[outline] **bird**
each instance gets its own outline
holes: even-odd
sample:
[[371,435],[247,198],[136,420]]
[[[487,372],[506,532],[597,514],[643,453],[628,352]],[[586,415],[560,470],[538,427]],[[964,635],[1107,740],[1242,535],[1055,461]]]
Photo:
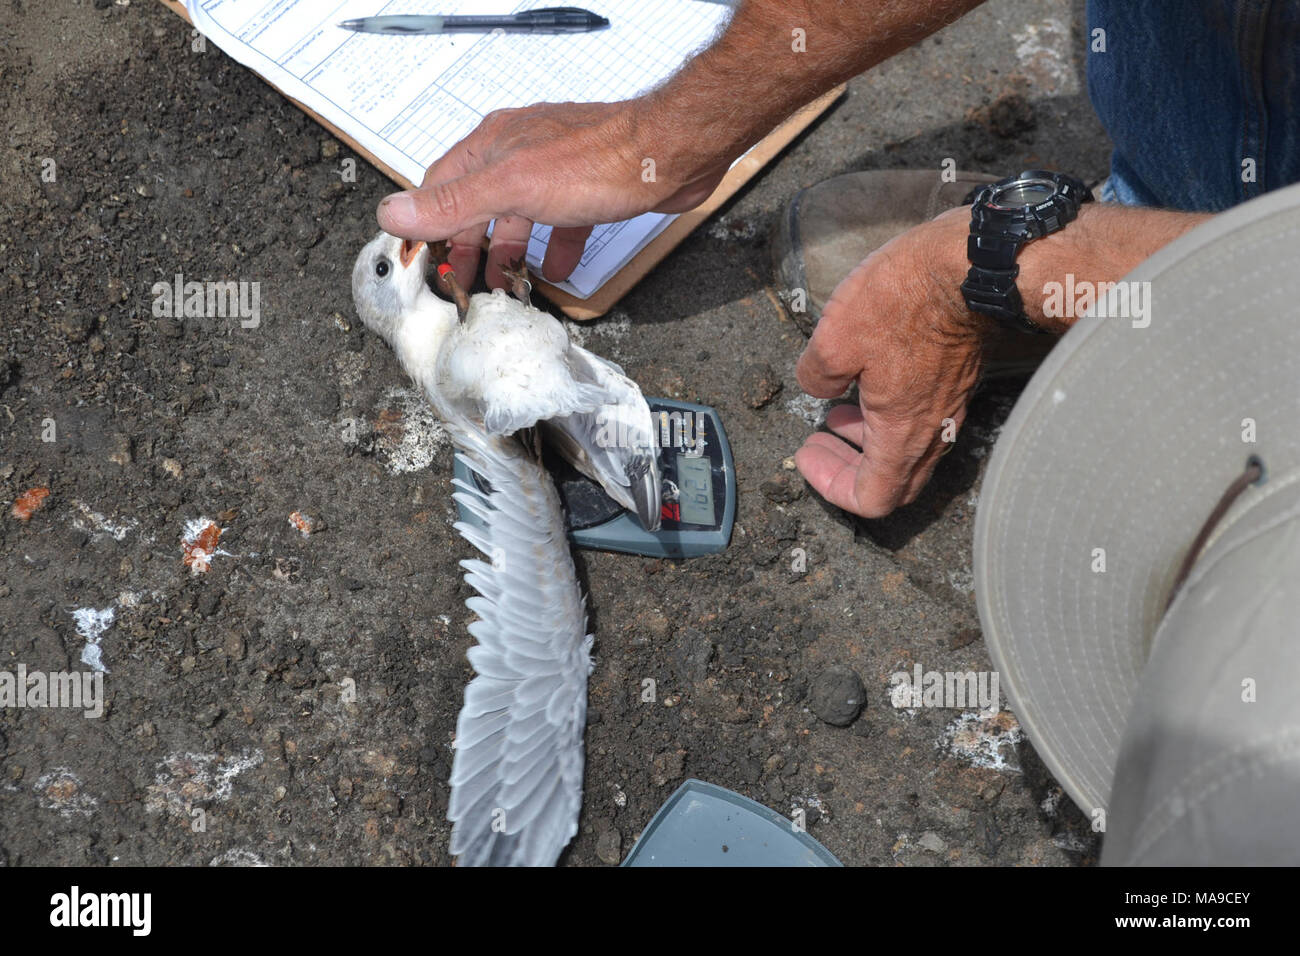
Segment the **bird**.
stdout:
[[477,522],[458,521],[452,527],[485,557],[462,560],[466,581],[478,594],[465,603],[479,618],[468,626],[477,643],[466,655],[477,674],[466,688],[457,724],[447,817],[453,823],[450,851],[460,865],[553,866],[577,831],[582,799],[587,692],[593,635],[587,632],[586,607],[566,536],[562,502],[541,457],[544,443],[599,485],[651,532],[660,528],[661,488],[651,413],[639,387],[617,365],[574,344],[557,318],[532,306],[526,269],[521,261],[506,271],[513,288],[468,296],[445,261],[438,266],[439,283],[452,300],[436,295],[427,280],[432,247],[381,232],[366,244],[353,264],[353,301],[364,325],[387,341],[404,370],[422,390],[475,480],[453,479],[453,500]]

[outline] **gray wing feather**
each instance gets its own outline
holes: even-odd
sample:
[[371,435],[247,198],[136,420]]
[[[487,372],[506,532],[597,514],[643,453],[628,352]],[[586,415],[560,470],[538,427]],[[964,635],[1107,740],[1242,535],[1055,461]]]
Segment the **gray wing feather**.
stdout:
[[654,441],[654,428],[650,410],[637,384],[625,376],[620,367],[575,345],[570,345],[565,357],[573,378],[585,386],[598,388],[602,398],[594,409],[577,411],[550,419],[544,423],[546,436],[555,448],[580,471],[597,481],[613,499],[636,515],[646,529],[654,531],[660,528],[661,487]]
[[582,797],[583,747],[591,638],[586,631],[585,608],[565,536],[560,502],[548,473],[514,441],[457,428],[452,432],[466,464],[492,488],[490,492],[457,480],[455,499],[486,524],[485,530],[460,521],[454,527],[489,560],[463,560],[467,581],[479,594],[466,603],[479,617],[469,628],[478,643],[467,654],[478,676],[468,685],[458,723],[448,817],[454,823],[450,849],[462,865],[552,865],[576,832]]

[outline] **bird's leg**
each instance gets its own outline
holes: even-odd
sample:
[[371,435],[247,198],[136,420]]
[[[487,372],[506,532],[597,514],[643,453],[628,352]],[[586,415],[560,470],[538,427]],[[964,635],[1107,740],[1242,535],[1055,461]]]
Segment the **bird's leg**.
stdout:
[[523,256],[512,262],[503,266],[501,270],[503,275],[510,279],[512,294],[521,302],[526,305],[531,305],[530,296],[532,285]]
[[427,243],[429,250],[429,263],[435,266],[449,261],[451,246],[449,240],[440,240]]
[[448,240],[430,243],[430,260],[437,263],[436,271],[443,288],[450,293],[457,308],[459,322],[463,322],[469,309],[469,296],[456,280],[455,274],[448,261],[451,247]]
[[456,280],[455,274],[450,265],[444,262],[438,266],[437,272],[441,280],[450,291],[456,306],[459,321],[464,321],[469,308],[469,296]]
[[516,435],[527,453],[536,461],[542,462],[542,436],[540,426],[519,429]]

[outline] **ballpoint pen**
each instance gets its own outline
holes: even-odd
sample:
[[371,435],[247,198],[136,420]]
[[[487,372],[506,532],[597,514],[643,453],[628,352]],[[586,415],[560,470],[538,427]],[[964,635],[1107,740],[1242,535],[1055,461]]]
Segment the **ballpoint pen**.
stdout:
[[545,7],[504,15],[461,15],[457,16],[395,15],[368,17],[343,21],[337,27],[358,32],[394,35],[417,35],[474,32],[488,33],[498,30],[513,33],[531,33],[552,34],[590,32],[609,27],[609,20],[587,10],[574,7]]

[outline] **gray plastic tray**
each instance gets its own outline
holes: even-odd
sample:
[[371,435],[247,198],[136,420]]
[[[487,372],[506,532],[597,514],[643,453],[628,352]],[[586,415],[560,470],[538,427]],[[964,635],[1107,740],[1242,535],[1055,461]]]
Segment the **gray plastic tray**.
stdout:
[[686,781],[657,812],[625,860],[623,866],[660,867],[760,867],[843,866],[829,851],[804,832],[795,831],[790,820],[753,800],[719,786],[693,779]]

